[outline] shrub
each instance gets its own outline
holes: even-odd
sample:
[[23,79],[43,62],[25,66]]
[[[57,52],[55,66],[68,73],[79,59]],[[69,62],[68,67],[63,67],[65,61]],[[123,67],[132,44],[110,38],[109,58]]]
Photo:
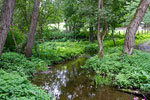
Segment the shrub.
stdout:
[[98,45],[94,43],[90,43],[86,45],[84,49],[84,52],[87,53],[94,53],[98,52]]
[[79,42],[74,43],[72,42],[46,42],[44,43],[43,43],[39,45],[38,46],[38,50],[37,48],[38,53],[38,57],[40,57],[42,59],[49,59],[49,61],[53,63],[66,60],[66,59],[70,59],[71,58],[82,54],[84,50],[84,47],[82,45],[81,46]]
[[46,68],[47,66],[47,64],[43,61],[41,59],[35,58],[37,59],[33,58],[30,60],[32,61],[28,60],[27,59],[24,55],[16,53],[10,52],[6,53],[3,53],[0,59],[0,67],[3,69],[8,71],[9,72],[16,71],[20,73],[21,74],[26,75],[30,75],[34,72],[36,71],[36,69],[42,70],[40,69],[42,68]]
[[12,29],[12,31],[9,31],[7,37],[5,45],[6,48],[12,50],[16,49],[15,46],[15,45],[14,41],[12,37],[12,32],[14,36],[16,41],[17,45],[21,44],[24,40],[24,36],[16,26],[13,26]]
[[0,70],[0,99],[3,100],[52,100],[50,95],[49,95],[43,90],[35,86],[30,83],[25,76],[21,76],[17,73],[13,72],[12,73],[8,73],[2,70]]
[[58,30],[54,29],[54,30],[47,29],[45,30],[44,30],[42,34],[42,38],[45,40],[54,40],[66,38],[69,39],[76,37],[74,35],[74,33],[70,33],[62,32]]

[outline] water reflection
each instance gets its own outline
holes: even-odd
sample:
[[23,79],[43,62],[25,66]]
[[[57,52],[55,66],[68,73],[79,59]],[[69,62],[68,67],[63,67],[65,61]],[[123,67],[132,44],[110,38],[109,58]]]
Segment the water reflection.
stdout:
[[93,81],[88,77],[87,76],[87,72],[83,70],[81,70],[80,66],[82,66],[85,62],[87,58],[85,57],[81,57],[75,60],[66,62],[66,63],[55,65],[57,66],[51,66],[50,70],[46,72],[38,73],[35,76],[32,81],[32,83],[37,84],[35,85],[41,86],[46,90],[51,93],[52,92],[57,100],[133,100],[134,97],[135,96],[120,92],[113,88],[109,87],[102,87],[96,88],[94,84],[93,86]]

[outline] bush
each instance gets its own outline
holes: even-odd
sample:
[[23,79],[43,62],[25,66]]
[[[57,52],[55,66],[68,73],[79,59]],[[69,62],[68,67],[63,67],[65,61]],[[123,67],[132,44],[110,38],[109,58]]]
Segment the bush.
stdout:
[[23,76],[21,76],[17,73],[8,73],[2,70],[0,70],[0,100],[52,100],[50,95],[49,95],[43,90],[31,84],[30,81],[29,82],[25,76],[21,77]]
[[120,57],[121,53],[121,48],[119,47],[115,47],[117,48],[107,48],[105,51],[105,55],[100,61],[99,58],[97,56],[93,57],[87,61],[83,68],[93,69],[98,75],[101,75],[110,79],[111,78],[114,85],[122,88],[126,88],[139,89],[143,90],[150,91],[150,89],[148,90],[147,86],[150,86],[150,67],[149,69],[150,63],[150,54],[148,53],[136,50],[135,50],[133,55],[129,56],[128,55],[124,55],[122,58]]
[[3,53],[0,59],[0,67],[3,69],[8,71],[9,72],[16,71],[20,73],[20,74],[27,75],[31,75],[34,71],[35,73],[36,69],[42,70],[43,67],[43,69],[47,68],[47,64],[43,61],[41,59],[35,58],[37,59],[33,58],[30,60],[32,61],[28,60],[27,59],[24,55],[16,53],[10,52],[7,53]]
[[88,43],[85,47],[84,51],[86,52],[84,53],[97,53],[98,51],[98,44],[92,43]]
[[8,32],[8,33],[6,41],[5,46],[7,49],[12,50],[16,49],[15,46],[14,39],[13,41],[12,34],[13,31],[13,34],[15,38],[17,45],[21,44],[24,40],[24,36],[16,26],[13,26],[12,29],[13,30]]
[[[39,45],[38,46],[37,53],[38,53],[38,57],[42,58],[40,59],[46,59],[44,60],[48,59],[51,62],[53,63],[66,60],[67,59],[69,59],[76,56],[81,55],[84,51],[84,46],[78,42],[75,43],[71,42],[47,42],[43,43]],[[34,53],[35,54],[36,56],[36,53]]]
[[76,37],[74,35],[74,33],[70,33],[62,32],[58,30],[54,29],[54,30],[47,29],[43,31],[42,36],[41,38],[48,41],[51,40],[55,40],[60,39],[60,40],[64,38],[69,39]]

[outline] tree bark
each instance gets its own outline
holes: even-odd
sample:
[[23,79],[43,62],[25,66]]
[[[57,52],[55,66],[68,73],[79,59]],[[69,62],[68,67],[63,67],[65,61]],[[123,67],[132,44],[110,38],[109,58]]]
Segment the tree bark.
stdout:
[[94,33],[92,23],[89,28],[90,31],[89,34],[90,32],[89,36],[89,40],[90,42],[94,42]]
[[99,49],[98,56],[100,59],[103,57],[103,46],[100,32],[100,11],[102,0],[99,0],[98,3],[98,20],[97,33],[97,37]]
[[32,55],[32,49],[34,42],[34,38],[36,30],[38,16],[39,10],[40,0],[34,0],[34,7],[32,17],[30,28],[28,36],[28,39],[25,53],[26,57],[31,57]]
[[105,25],[103,29],[102,36],[102,41],[103,41],[108,31],[108,26],[105,22]]
[[10,32],[12,36],[12,38],[14,42],[16,49],[17,51],[17,43],[15,37],[15,36],[12,29],[10,29]]
[[1,56],[4,45],[7,37],[9,28],[12,18],[15,4],[15,0],[5,0],[3,1],[2,14],[0,20],[0,56]]
[[114,36],[114,29],[112,29],[112,38],[114,46],[116,46],[116,42]]
[[133,51],[135,40],[135,34],[141,22],[143,17],[145,14],[148,7],[150,3],[150,0],[141,0],[139,5],[133,18],[126,31],[125,40],[124,44],[123,53],[128,53],[126,54],[130,55],[134,52]]

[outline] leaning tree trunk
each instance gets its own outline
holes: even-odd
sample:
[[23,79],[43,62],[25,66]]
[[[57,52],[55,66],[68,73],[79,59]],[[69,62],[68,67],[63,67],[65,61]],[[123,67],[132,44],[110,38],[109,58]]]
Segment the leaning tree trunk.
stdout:
[[15,3],[16,0],[4,0],[3,2],[2,13],[0,17],[1,17],[0,20],[0,56],[1,56],[4,45],[6,40],[9,28],[12,18],[14,9]]
[[40,0],[34,0],[34,7],[32,17],[30,28],[28,36],[28,39],[25,53],[26,57],[31,57],[32,55],[32,49],[34,42],[34,37],[36,30],[38,16],[39,10]]
[[125,40],[124,44],[123,53],[128,53],[126,54],[131,55],[133,52],[134,45],[135,39],[135,35],[138,28],[141,22],[144,15],[145,14],[148,7],[150,3],[150,0],[141,0],[139,5],[133,18],[126,31]]
[[103,46],[100,32],[100,12],[101,4],[102,0],[99,0],[98,3],[98,20],[97,33],[97,37],[99,49],[98,56],[100,59],[103,57]]

